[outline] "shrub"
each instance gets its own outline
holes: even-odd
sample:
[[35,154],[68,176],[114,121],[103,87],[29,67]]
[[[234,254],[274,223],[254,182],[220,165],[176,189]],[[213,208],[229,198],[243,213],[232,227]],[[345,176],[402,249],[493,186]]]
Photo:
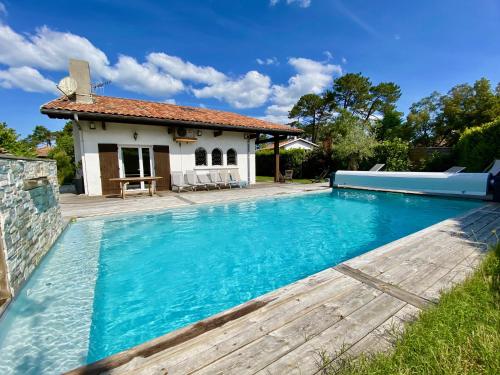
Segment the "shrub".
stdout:
[[386,140],[380,143],[375,147],[373,160],[371,164],[382,163],[386,164],[384,170],[389,171],[407,171],[409,168],[409,143],[401,140],[401,139],[396,138],[391,140]]
[[462,134],[456,146],[456,150],[459,164],[466,167],[468,172],[476,172],[484,170],[492,160],[500,158],[500,118],[484,125],[470,128],[465,130]]
[[[291,149],[289,150],[280,150],[280,172],[283,174],[285,170],[292,169],[294,172],[294,177],[299,178],[303,178],[303,164],[309,151],[301,149]],[[256,174],[260,176],[274,176],[274,150],[258,150],[256,153]]]
[[71,157],[67,155],[65,151],[59,149],[55,149],[50,152],[48,156],[56,161],[57,165],[57,171],[58,181],[60,185],[67,183],[71,183],[73,178],[75,174],[75,167]]

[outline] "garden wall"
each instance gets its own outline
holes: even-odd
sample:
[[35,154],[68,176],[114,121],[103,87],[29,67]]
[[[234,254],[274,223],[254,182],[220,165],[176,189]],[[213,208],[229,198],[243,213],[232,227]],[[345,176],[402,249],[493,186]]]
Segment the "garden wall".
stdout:
[[9,291],[12,295],[18,292],[19,288],[30,275],[40,261],[61,233],[64,227],[64,223],[58,203],[59,197],[57,178],[57,169],[55,161],[38,159],[26,159],[0,154],[0,213],[1,249],[3,253],[4,263],[0,268],[5,268],[3,274],[3,283],[8,285]]

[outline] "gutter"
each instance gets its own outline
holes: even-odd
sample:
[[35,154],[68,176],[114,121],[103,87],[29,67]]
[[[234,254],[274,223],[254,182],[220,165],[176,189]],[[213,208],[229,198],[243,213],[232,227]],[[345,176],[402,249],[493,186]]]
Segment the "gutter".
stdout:
[[137,124],[166,126],[173,125],[182,125],[187,128],[212,129],[240,132],[247,132],[269,134],[296,135],[304,132],[298,129],[282,130],[242,126],[234,126],[223,124],[213,124],[201,122],[180,120],[164,119],[148,118],[136,116],[129,116],[109,114],[103,114],[88,112],[82,112],[65,110],[47,109],[42,107],[40,110],[42,114],[44,114],[51,118],[66,119],[74,119],[75,114],[81,120],[88,120],[114,122]]

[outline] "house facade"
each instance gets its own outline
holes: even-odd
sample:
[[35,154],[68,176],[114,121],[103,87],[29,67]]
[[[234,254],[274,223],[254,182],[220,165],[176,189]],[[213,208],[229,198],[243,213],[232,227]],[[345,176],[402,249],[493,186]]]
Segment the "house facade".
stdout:
[[[284,150],[297,149],[303,149],[309,151],[310,151],[318,147],[318,145],[314,143],[302,138],[294,137],[295,138],[285,140],[279,143],[279,148]],[[274,145],[271,144],[263,148],[266,149],[273,149]]]
[[[87,62],[70,60],[70,75],[78,83],[75,95],[62,97],[41,106],[41,112],[52,118],[72,119],[75,148],[75,158],[84,183],[85,194],[93,196],[119,193],[119,183],[109,179],[121,177],[139,177],[154,176],[162,178],[157,182],[157,190],[170,190],[170,173],[176,171],[194,171],[198,174],[207,173],[211,170],[238,169],[242,181],[251,184],[255,183],[255,143],[260,134],[270,134],[276,142],[290,135],[299,134],[297,129],[244,116],[234,113],[211,110],[203,108],[179,106],[171,104],[95,95],[91,93],[89,68]],[[129,184],[129,189],[145,189],[144,182]]]

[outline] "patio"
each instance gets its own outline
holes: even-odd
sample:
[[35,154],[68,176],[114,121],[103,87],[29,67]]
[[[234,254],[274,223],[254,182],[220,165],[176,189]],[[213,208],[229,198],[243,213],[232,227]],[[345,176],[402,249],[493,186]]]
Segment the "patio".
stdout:
[[91,217],[95,216],[152,211],[156,211],[198,204],[225,202],[265,197],[280,196],[290,194],[313,192],[329,189],[328,182],[311,184],[301,184],[289,183],[285,184],[273,183],[258,183],[247,188],[219,189],[191,191],[179,193],[168,191],[159,191],[156,196],[150,197],[146,193],[138,195],[130,195],[124,200],[119,197],[105,197],[101,196],[91,197],[83,195],[65,194],[60,194],[60,205],[64,219]]

